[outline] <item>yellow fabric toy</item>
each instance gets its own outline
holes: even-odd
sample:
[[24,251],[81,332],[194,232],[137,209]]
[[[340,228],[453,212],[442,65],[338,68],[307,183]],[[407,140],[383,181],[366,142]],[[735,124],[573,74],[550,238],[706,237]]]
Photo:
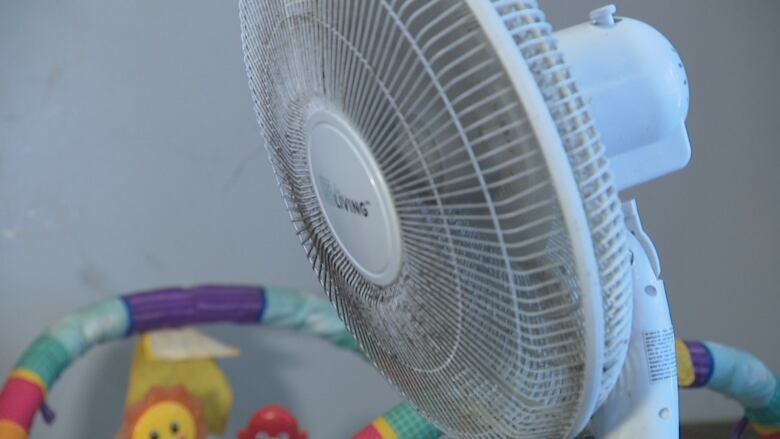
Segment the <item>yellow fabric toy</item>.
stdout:
[[[182,386],[190,395],[201,403],[207,431],[212,434],[219,435],[224,434],[232,404],[233,396],[230,384],[214,358],[238,355],[238,351],[224,345],[192,329],[160,331],[142,335],[136,346],[131,370],[126,404],[129,407],[143,400],[152,388],[167,388]],[[176,407],[166,407],[172,410]]]

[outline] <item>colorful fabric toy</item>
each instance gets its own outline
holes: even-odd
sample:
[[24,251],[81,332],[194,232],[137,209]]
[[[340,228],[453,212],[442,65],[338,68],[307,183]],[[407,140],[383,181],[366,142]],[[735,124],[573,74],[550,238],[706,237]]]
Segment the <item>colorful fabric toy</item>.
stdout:
[[24,352],[0,390],[0,439],[27,439],[36,413],[40,411],[45,421],[52,422],[54,415],[44,402],[47,394],[62,373],[76,360],[94,346],[140,334],[165,329],[212,323],[262,324],[271,327],[291,330],[321,338],[345,349],[360,352],[357,344],[346,329],[331,304],[322,297],[293,290],[252,286],[207,285],[190,288],[168,288],[126,295],[101,301],[76,312],[44,331]]
[[191,396],[183,386],[178,386],[169,388],[151,388],[143,399],[127,407],[122,425],[115,439],[205,439],[207,430],[203,416],[203,409],[199,400]]
[[780,379],[753,355],[712,342],[678,340],[676,346],[678,366],[678,385],[683,388],[695,388],[706,387],[737,401],[746,409],[745,416],[747,422],[739,422],[732,434],[732,438],[738,438],[749,423],[763,439],[780,439]]
[[441,432],[415,410],[406,404],[400,404],[384,415],[377,418],[369,425],[352,437],[353,439],[437,439],[441,436]]
[[248,424],[239,434],[237,439],[307,439],[308,435],[305,431],[299,430],[298,422],[294,415],[283,407],[276,405],[270,405],[259,410],[254,413]]

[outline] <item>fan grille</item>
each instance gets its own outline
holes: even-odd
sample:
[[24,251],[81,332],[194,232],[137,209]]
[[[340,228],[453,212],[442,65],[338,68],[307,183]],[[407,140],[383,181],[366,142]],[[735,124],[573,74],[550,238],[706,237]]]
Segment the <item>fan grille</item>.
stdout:
[[586,103],[581,95],[558,47],[551,26],[546,22],[544,14],[537,8],[536,1],[492,0],[497,10],[502,16],[542,90],[545,99],[556,122],[579,186],[590,225],[600,270],[605,312],[605,360],[603,382],[599,403],[603,402],[619,375],[627,348],[631,321],[631,288],[630,265],[626,241],[626,235],[620,203],[607,162],[604,146],[600,142],[594,121],[589,116]]
[[[350,0],[241,0],[242,35],[250,85],[269,155],[296,231],[328,295],[368,356],[419,410],[454,437],[560,438],[572,428],[584,385],[583,316],[571,244],[544,157],[522,105],[493,50],[465,2],[453,0],[354,1]],[[604,289],[606,339],[602,398],[613,384],[622,365],[630,321],[626,252],[619,206],[598,137],[541,13],[531,1],[494,1],[533,71],[559,127],[588,213]],[[382,288],[365,280],[353,266],[326,222],[308,167],[306,122],[311,115],[325,110],[350,121],[370,149],[394,198],[403,241],[403,265],[399,278]]]

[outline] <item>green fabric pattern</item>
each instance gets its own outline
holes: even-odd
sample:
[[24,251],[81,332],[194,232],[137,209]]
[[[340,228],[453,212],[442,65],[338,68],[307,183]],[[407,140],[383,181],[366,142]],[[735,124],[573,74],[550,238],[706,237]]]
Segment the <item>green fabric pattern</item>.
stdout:
[[755,423],[771,427],[780,427],[780,377],[776,377],[775,389],[772,398],[768,404],[759,408],[748,408],[746,411],[746,415],[749,420]]
[[59,341],[52,337],[47,335],[43,335],[34,341],[30,347],[25,352],[15,367],[29,370],[38,374],[45,383],[48,389],[50,389],[63,370],[70,364],[70,356],[67,350]]
[[384,416],[395,432],[399,439],[439,439],[443,434],[406,402],[398,405],[385,414]]
[[272,327],[293,330],[325,339],[337,346],[357,352],[362,354],[362,350],[341,321],[334,307],[325,299],[315,295],[288,289],[278,288],[266,288],[266,307],[263,313],[261,324]]
[[124,338],[127,333],[129,322],[128,310],[121,299],[111,298],[86,307],[70,315],[49,329],[46,334],[58,340],[67,350],[71,359],[74,360],[90,349],[94,345],[108,341]]

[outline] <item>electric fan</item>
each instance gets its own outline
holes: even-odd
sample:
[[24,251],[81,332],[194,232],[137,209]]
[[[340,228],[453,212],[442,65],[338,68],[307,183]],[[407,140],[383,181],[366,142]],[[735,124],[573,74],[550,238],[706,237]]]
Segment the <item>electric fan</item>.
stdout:
[[617,192],[685,166],[691,152],[684,124],[688,106],[688,84],[680,58],[669,42],[654,29],[636,20],[614,17],[614,6],[593,11],[590,22],[555,34],[534,0],[241,0],[242,33],[247,73],[266,147],[296,232],[326,292],[365,353],[418,411],[452,437],[556,438],[577,436],[590,421],[598,438],[670,438],[678,435],[674,337],[657,259],[631,203],[622,205]]

